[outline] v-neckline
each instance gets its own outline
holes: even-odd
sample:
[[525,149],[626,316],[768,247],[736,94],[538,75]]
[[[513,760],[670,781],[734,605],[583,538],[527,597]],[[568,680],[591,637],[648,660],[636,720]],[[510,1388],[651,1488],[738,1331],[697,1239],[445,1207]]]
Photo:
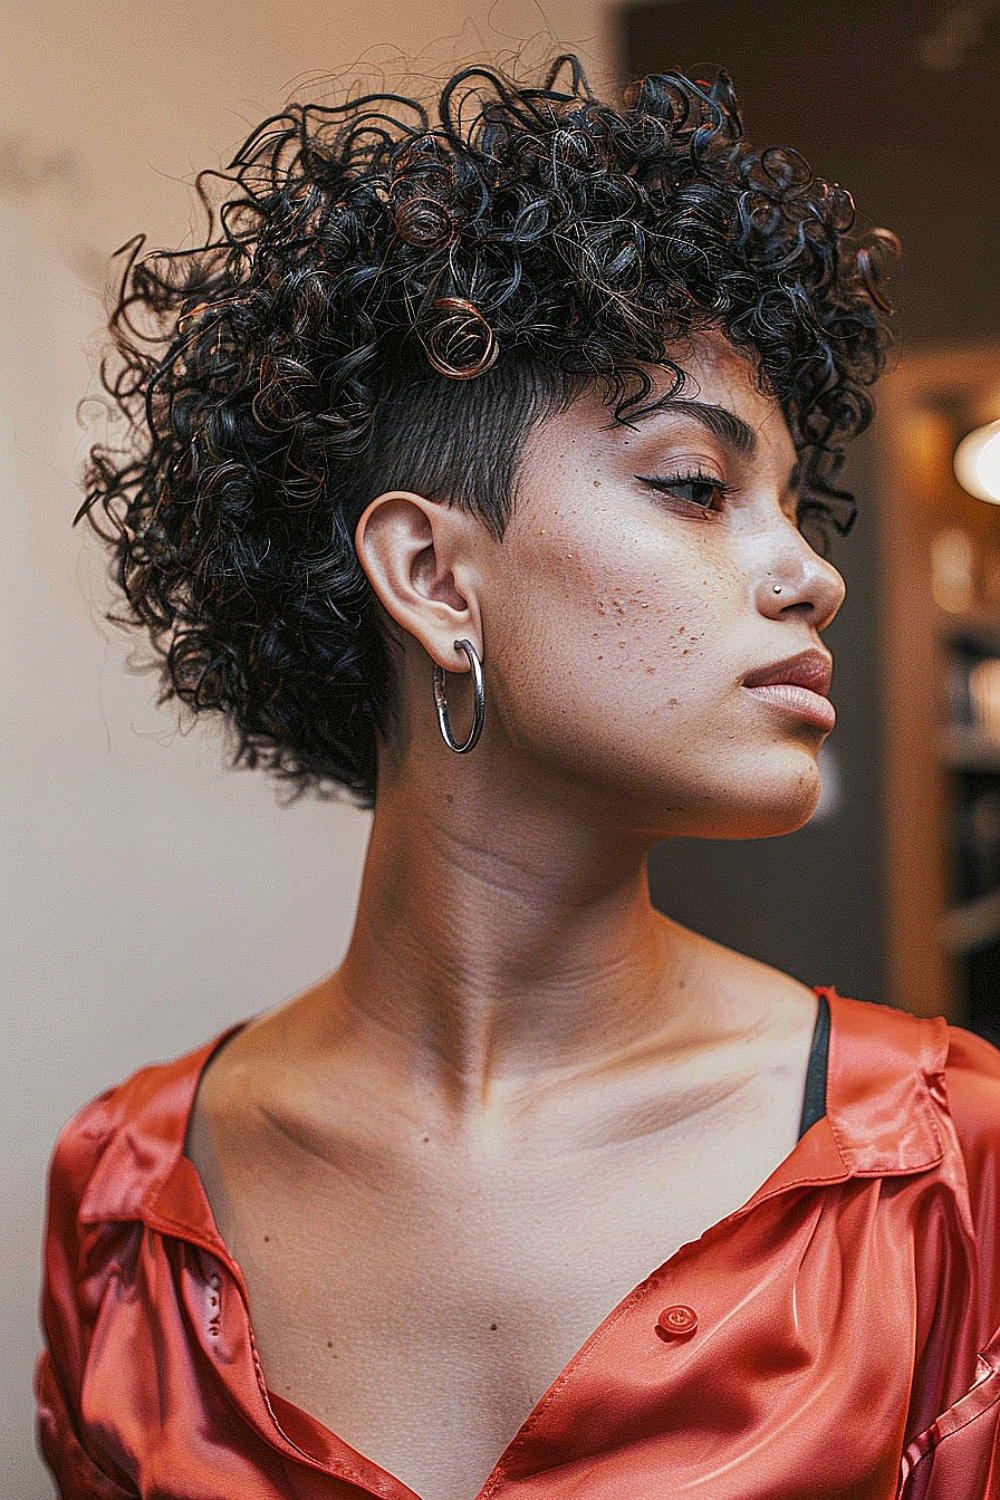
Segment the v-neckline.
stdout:
[[[219,1231],[205,1187],[195,1163],[183,1152],[201,1080],[218,1051],[250,1023],[244,1022],[230,1028],[205,1049],[182,1117],[181,1150],[174,1170],[185,1176],[184,1193],[194,1192],[209,1230],[204,1246],[221,1259],[240,1290],[245,1326],[253,1356],[256,1381],[266,1414],[266,1423],[258,1412],[258,1427],[272,1443],[278,1438],[298,1457],[385,1500],[425,1500],[392,1472],[342,1438],[317,1417],[269,1389],[259,1356],[247,1288],[240,1268]],[[706,1228],[697,1238],[686,1242],[626,1293],[576,1349],[539,1398],[497,1458],[478,1491],[469,1500],[490,1500],[505,1477],[511,1458],[544,1419],[558,1395],[623,1315],[668,1277],[678,1261],[769,1198],[804,1181],[821,1183],[841,1181],[849,1175],[825,1115],[816,1120],[741,1206]],[[826,987],[814,987],[819,1020],[819,997],[835,995]],[[830,1004],[829,1044],[832,1048],[836,1022]]]

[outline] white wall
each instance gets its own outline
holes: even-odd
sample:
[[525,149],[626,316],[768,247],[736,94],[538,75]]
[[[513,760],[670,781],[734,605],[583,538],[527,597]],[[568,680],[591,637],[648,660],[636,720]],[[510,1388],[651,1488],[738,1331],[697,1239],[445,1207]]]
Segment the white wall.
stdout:
[[108,254],[141,228],[152,245],[178,243],[197,219],[190,179],[200,166],[219,165],[254,123],[290,99],[329,94],[327,75],[359,76],[400,49],[431,77],[459,62],[521,48],[538,57],[553,43],[579,51],[599,87],[608,75],[602,0],[428,0],[404,10],[396,0],[324,6],[312,0],[170,0],[68,0],[40,7],[23,0],[6,11],[0,93],[0,629],[7,687],[0,744],[0,919],[4,936],[0,1285],[0,1492],[20,1500],[38,1500],[52,1491],[34,1450],[30,1377],[39,1342],[36,1308],[45,1165],[57,1129],[81,1102],[146,1061],[177,1054],[244,1016],[291,996],[336,965],[348,936],[367,828],[366,815],[321,802],[280,809],[266,777],[225,771],[217,742],[204,728],[179,736],[176,710],[153,708],[154,678],[126,674],[126,638],[100,619],[106,600],[103,557],[83,527],[70,527],[87,436],[77,422],[76,402],[96,388],[94,369]]

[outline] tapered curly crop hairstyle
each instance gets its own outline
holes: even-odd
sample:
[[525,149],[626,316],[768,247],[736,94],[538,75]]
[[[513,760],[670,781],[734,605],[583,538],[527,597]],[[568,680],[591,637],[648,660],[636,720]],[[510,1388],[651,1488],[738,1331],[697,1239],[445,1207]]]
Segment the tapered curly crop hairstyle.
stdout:
[[528,428],[596,383],[614,421],[626,422],[644,409],[653,389],[645,364],[679,374],[666,349],[711,324],[756,359],[760,383],[782,406],[803,466],[802,525],[848,529],[854,502],[835,486],[845,442],[871,420],[867,388],[880,372],[887,340],[884,281],[895,243],[881,231],[856,239],[849,193],[816,178],[796,152],[749,146],[729,78],[722,72],[711,86],[668,72],[635,83],[620,110],[594,97],[576,58],[560,56],[537,85],[514,81],[489,67],[465,68],[443,86],[433,116],[414,98],[372,94],[332,108],[297,104],[255,129],[226,172],[198,177],[209,226],[200,246],[145,255],[141,236],[118,251],[126,262],[110,324],[113,342],[100,372],[122,430],[91,449],[81,510],[112,550],[112,572],[128,606],[110,620],[147,630],[165,699],[226,716],[234,764],[262,765],[299,793],[346,791],[367,806],[375,800],[377,736],[392,732],[394,647],[353,547],[353,527],[370,498],[395,486],[471,510],[500,539],[516,499],[518,452]]

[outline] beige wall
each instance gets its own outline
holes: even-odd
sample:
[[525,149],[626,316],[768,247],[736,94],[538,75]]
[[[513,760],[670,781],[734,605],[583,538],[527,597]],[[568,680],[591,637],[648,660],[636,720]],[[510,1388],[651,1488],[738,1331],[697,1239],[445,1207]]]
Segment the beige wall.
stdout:
[[125,642],[102,618],[103,562],[86,534],[70,527],[86,440],[74,407],[95,385],[93,361],[101,318],[99,295],[111,250],[142,228],[153,243],[176,243],[197,218],[190,181],[197,167],[218,164],[254,123],[290,98],[328,89],[326,74],[358,75],[403,50],[419,74],[530,44],[530,56],[545,50],[545,32],[582,54],[597,85],[605,81],[607,51],[600,0],[427,0],[407,8],[392,0],[330,5],[308,0],[161,0],[75,0],[39,7],[22,2],[7,23],[0,73],[0,627],[8,687],[2,732],[0,910],[4,934],[2,1224],[0,1228],[0,1488],[22,1500],[51,1494],[34,1449],[29,1377],[37,1348],[37,1267],[46,1159],[59,1126],[81,1102],[145,1061],[179,1053],[240,1017],[294,994],[336,964],[348,935],[367,827],[365,815],[321,803],[280,809],[265,778],[225,771],[211,733],[176,734],[174,712],[153,708],[154,680],[124,672]]

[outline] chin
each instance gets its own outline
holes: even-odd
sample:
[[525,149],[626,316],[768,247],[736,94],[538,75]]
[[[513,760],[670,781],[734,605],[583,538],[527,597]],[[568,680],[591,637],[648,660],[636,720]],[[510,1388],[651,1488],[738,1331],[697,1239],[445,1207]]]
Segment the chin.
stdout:
[[735,778],[727,787],[708,790],[698,805],[683,810],[673,805],[666,819],[662,837],[674,836],[719,839],[750,839],[776,837],[795,832],[808,822],[818,806],[822,784],[814,753],[797,754],[795,767],[786,766],[782,775],[758,766],[755,775],[744,778],[741,786]]
[[821,778],[814,759],[810,756],[808,765],[796,777],[792,785],[787,782],[775,787],[773,798],[759,801],[756,807],[747,810],[743,820],[737,815],[735,822],[745,824],[745,831],[735,831],[723,836],[742,838],[757,838],[776,837],[797,831],[809,821],[818,806],[821,790]]

